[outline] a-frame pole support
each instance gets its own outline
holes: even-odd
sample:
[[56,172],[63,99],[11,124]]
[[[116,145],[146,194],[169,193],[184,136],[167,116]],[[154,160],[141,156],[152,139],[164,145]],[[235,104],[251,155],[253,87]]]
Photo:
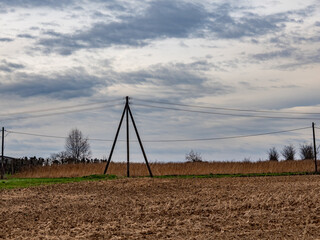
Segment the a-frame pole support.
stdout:
[[130,169],[129,167],[130,163],[129,144],[129,114],[132,121],[134,128],[137,137],[147,166],[150,176],[151,177],[153,177],[153,175],[149,164],[147,158],[141,139],[134,120],[129,104],[129,97],[126,97],[126,102],[120,121],[112,147],[108,159],[104,172],[105,175],[107,171],[112,157],[113,153],[118,137],[120,130],[124,117],[125,113],[126,115],[126,120],[127,140],[127,177],[130,177]]

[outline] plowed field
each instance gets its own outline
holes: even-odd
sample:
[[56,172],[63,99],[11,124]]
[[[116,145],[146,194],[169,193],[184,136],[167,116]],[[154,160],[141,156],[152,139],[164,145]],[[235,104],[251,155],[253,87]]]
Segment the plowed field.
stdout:
[[218,179],[155,179],[143,178],[123,179],[108,181],[61,184],[22,189],[6,190],[0,191],[1,200],[0,205],[0,239],[316,239],[320,239],[320,176],[290,176],[283,177],[230,178]]

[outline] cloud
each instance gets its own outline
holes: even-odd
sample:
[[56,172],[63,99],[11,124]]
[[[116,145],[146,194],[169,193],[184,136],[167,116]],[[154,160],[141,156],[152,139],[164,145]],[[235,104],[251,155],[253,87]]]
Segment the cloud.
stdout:
[[0,42],[11,42],[15,40],[11,38],[0,38]]
[[264,61],[271,60],[277,58],[287,58],[292,56],[296,49],[292,48],[288,49],[286,49],[282,50],[269,52],[256,54],[252,55],[253,58],[260,61]]
[[23,98],[34,97],[40,97],[38,96],[61,99],[79,98],[77,97],[91,96],[96,93],[98,87],[104,84],[102,80],[94,76],[88,74],[81,70],[74,69],[68,71],[63,74],[57,73],[50,76],[36,74],[18,73],[13,76],[13,81],[8,83],[4,83],[0,84],[0,95],[13,95],[18,96]]
[[195,61],[197,62],[185,63],[177,63],[159,64],[151,66],[142,70],[128,72],[116,73],[113,74],[113,83],[110,87],[115,95],[131,94],[131,93],[147,97],[154,97],[154,94],[163,98],[169,98],[178,101],[187,98],[191,99],[209,95],[214,96],[228,94],[234,91],[234,87],[225,84],[216,79],[206,77],[206,73],[213,65],[205,61]]
[[[256,37],[264,35],[270,33],[277,32],[281,30],[285,27],[286,22],[290,21],[288,16],[292,13],[285,12],[276,14],[264,15],[259,15],[255,13],[249,12],[245,12],[242,14],[243,16],[235,17],[233,13],[239,9],[228,4],[224,4],[220,6],[211,14],[210,19],[211,22],[208,28],[213,34],[213,36],[217,38],[228,39],[237,39],[245,37]],[[255,38],[254,41],[258,41]]]
[[35,39],[35,37],[29,34],[18,34],[17,37],[21,38],[34,39]]
[[301,52],[296,54],[293,59],[294,61],[290,63],[282,64],[278,66],[277,67],[277,68],[286,70],[290,69],[294,69],[304,67],[302,66],[308,65],[319,64],[320,62],[320,49],[318,49],[312,52]]
[[43,38],[38,43],[45,48],[45,52],[55,51],[63,55],[67,55],[79,49],[86,48],[100,48],[107,47],[114,45],[143,46],[149,43],[149,40],[155,39],[174,38],[185,38],[198,31],[207,19],[207,13],[201,5],[178,1],[156,1],[151,3],[142,15],[134,16],[124,16],[120,17],[119,21],[110,23],[100,22],[93,25],[89,30],[77,32],[74,34],[67,34],[50,38]]
[[[257,37],[281,31],[286,27],[286,22],[295,21],[289,17],[292,15],[297,15],[301,16],[305,14],[304,10],[293,12],[284,12],[276,14],[262,15],[250,12],[241,12],[238,7],[234,7],[229,4],[224,4],[220,5],[212,4],[213,9],[209,10],[204,5],[181,1],[175,1],[164,0],[150,2],[144,10],[139,12],[135,15],[128,10],[121,9],[122,12],[114,22],[108,22],[104,15],[95,13],[102,20],[95,23],[88,29],[76,31],[74,34],[63,34],[55,32],[47,33],[50,37],[44,37],[40,39],[38,43],[41,47],[42,51],[46,53],[56,52],[62,55],[69,55],[78,50],[88,48],[104,48],[117,45],[140,47],[150,44],[152,40],[156,40],[170,38],[181,38],[181,39],[198,37],[203,38],[226,39],[239,39],[245,37],[252,37],[254,41],[258,42]],[[242,14],[233,14],[238,12]]]
[[0,63],[0,71],[10,73],[16,70],[25,68],[25,66],[24,65],[10,62],[5,61],[7,60],[2,60]]
[[0,6],[1,8],[10,7],[33,8],[31,7],[45,7],[58,8],[74,4],[75,1],[73,0],[67,0],[69,1],[61,0],[16,0],[1,0]]

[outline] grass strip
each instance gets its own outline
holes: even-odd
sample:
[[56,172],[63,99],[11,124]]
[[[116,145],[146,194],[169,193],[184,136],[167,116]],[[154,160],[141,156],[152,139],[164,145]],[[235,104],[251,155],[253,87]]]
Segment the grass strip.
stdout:
[[115,179],[118,177],[115,175],[92,175],[88,176],[81,177],[67,178],[12,178],[0,180],[0,190],[3,189],[24,188],[35,186],[52,184],[67,183],[75,182],[88,181],[93,181],[106,180]]
[[[86,181],[94,181],[105,180],[118,179],[117,175],[88,175],[90,176],[67,178],[12,178],[0,180],[0,190],[2,189],[25,188],[35,186],[53,184],[66,183]],[[279,176],[285,176],[308,175],[313,175],[316,173],[306,172],[285,172],[283,173],[260,173],[238,174],[217,174],[195,175],[170,175],[154,176],[154,178],[165,179],[163,178],[170,179],[179,178],[179,179],[202,178],[219,178],[242,177],[256,177]]]

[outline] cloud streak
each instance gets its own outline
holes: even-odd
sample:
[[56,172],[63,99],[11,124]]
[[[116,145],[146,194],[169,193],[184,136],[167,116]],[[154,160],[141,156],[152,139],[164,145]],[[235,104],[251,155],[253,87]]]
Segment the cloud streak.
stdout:
[[26,67],[24,65],[11,62],[7,62],[6,60],[2,60],[0,63],[0,71],[9,73],[14,72],[16,70],[22,69]]
[[14,75],[13,80],[8,83],[4,83],[0,84],[0,95],[12,95],[17,96],[22,98],[39,97],[44,97],[58,99],[67,99],[85,97],[89,97],[93,95],[97,92],[96,88],[97,88],[103,84],[102,80],[94,76],[89,75],[81,70],[72,70],[74,71],[69,71],[63,74],[57,74],[48,76],[39,74],[18,73]]

